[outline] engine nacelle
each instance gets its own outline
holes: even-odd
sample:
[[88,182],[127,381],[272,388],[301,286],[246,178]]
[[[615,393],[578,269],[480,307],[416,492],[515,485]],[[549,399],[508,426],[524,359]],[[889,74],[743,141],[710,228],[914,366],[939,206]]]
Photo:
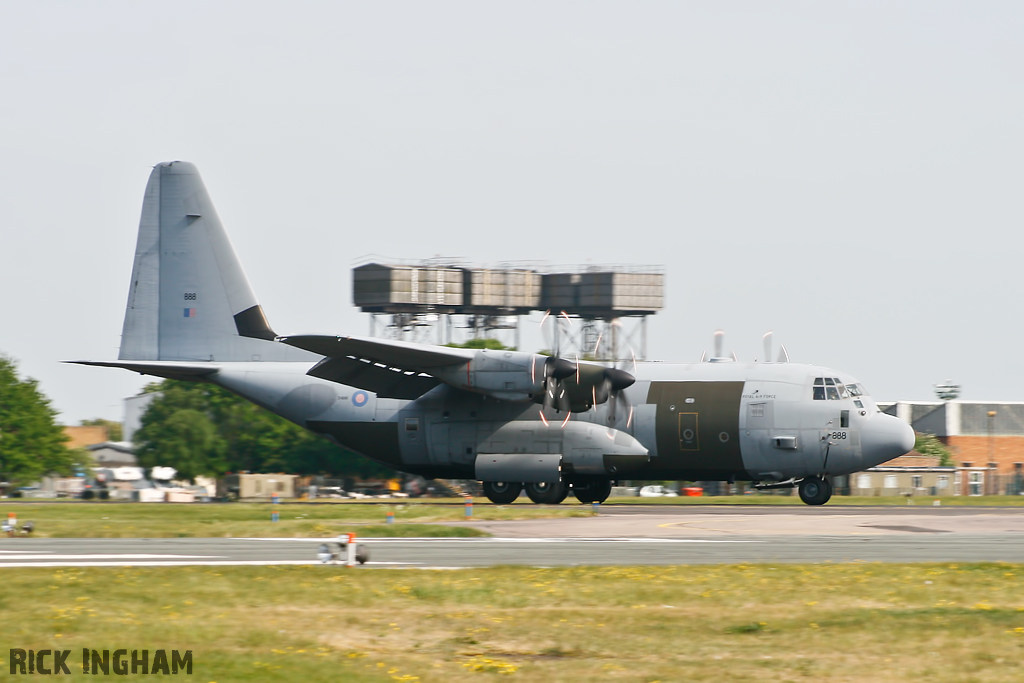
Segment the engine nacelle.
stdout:
[[533,353],[484,349],[478,351],[472,360],[465,364],[432,370],[431,374],[451,386],[509,401],[530,401],[544,390],[545,368],[553,363],[573,365],[566,360],[553,359]]

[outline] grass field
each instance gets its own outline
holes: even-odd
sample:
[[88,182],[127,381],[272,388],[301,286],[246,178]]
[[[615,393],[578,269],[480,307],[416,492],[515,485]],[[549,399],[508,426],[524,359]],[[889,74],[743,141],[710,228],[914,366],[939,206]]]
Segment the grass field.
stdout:
[[[114,537],[323,537],[353,531],[362,536],[474,536],[486,535],[472,528],[445,526],[444,522],[466,520],[464,506],[397,503],[393,505],[335,504],[288,505],[273,506],[259,503],[185,504],[139,503],[97,503],[68,501],[64,502],[0,504],[0,518],[14,511],[20,523],[31,519],[38,527],[33,536],[87,538]],[[500,506],[474,505],[473,520],[498,520],[589,516],[593,514],[589,506],[537,507],[524,505]],[[271,522],[271,509],[279,510],[280,522]],[[388,510],[394,513],[395,524],[385,524]]]
[[650,567],[536,568],[502,567],[449,571],[343,568],[330,566],[39,569],[6,569],[0,584],[3,648],[70,649],[73,676],[80,677],[80,649],[192,649],[194,665],[192,680],[205,682],[322,680],[366,682],[581,681],[879,682],[1018,682],[1024,679],[1024,565],[931,565],[825,564]]

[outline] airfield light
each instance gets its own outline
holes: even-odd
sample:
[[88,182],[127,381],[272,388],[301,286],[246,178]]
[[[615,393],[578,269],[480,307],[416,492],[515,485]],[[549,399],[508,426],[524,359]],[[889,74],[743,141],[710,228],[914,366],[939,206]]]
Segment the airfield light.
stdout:
[[345,544],[346,556],[346,566],[351,567],[355,565],[356,559],[356,546],[355,539],[356,535],[353,533],[347,533],[347,543]]

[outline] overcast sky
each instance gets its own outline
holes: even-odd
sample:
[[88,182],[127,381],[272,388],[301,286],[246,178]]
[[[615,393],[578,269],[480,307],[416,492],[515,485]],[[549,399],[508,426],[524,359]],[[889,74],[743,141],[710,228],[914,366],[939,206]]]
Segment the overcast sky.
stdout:
[[[963,384],[963,399],[1024,400],[1021,316],[1024,160],[1024,2],[387,2],[178,2],[172,3],[0,1],[0,288],[4,293],[0,352],[16,359],[22,373],[37,378],[67,424],[91,417],[122,418],[121,401],[148,381],[126,371],[60,365],[62,359],[116,359],[144,187],[153,163],[178,159],[196,163],[274,329],[281,333],[367,334],[368,319],[351,306],[351,266],[369,252],[411,259],[447,254],[480,263],[538,258],[555,263],[652,263],[666,266],[666,309],[649,321],[650,358],[697,361],[719,327],[742,360],[761,355],[760,335],[771,328],[795,361],[827,365],[854,374],[879,399],[932,399],[932,385],[949,377]],[[526,349],[543,347],[535,319],[527,325]]]

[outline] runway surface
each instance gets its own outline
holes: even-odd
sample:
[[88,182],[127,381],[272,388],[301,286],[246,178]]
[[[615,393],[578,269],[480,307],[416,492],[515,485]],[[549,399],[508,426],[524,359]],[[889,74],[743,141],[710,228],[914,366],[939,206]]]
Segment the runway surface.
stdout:
[[[1024,562],[1024,508],[838,508],[714,507],[608,506],[597,517],[509,522],[463,522],[494,534],[494,538],[449,539],[439,538],[360,538],[371,553],[367,567],[450,568],[508,564],[541,566],[806,562],[965,562],[988,561]],[[317,551],[324,539],[228,539],[206,538],[145,539],[58,539],[0,538],[0,567],[139,566],[315,564]]]

